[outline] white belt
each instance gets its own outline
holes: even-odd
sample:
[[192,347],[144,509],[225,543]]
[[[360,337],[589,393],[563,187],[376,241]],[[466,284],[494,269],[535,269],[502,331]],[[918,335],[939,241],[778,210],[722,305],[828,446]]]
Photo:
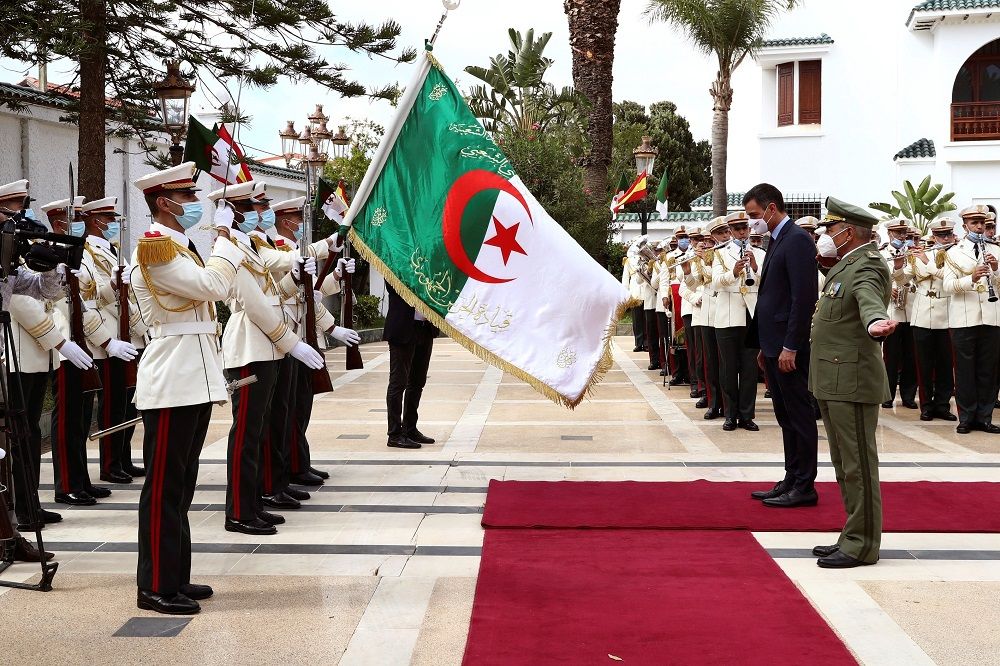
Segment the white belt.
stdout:
[[268,305],[274,306],[278,306],[282,305],[281,298],[277,295],[271,295],[269,296],[265,296],[265,299]]
[[94,309],[94,310],[98,309],[97,300],[86,300],[82,301],[83,305],[89,309]]
[[151,338],[156,338],[172,336],[191,335],[216,335],[218,330],[216,321],[191,321],[189,322],[181,322],[165,323],[152,326],[148,329],[148,333]]

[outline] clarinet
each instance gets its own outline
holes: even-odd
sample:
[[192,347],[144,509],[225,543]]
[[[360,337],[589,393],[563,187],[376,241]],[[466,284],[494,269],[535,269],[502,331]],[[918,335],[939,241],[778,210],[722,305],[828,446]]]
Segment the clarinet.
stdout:
[[[746,268],[745,266],[744,284],[748,286],[753,286],[755,283],[755,279],[753,271],[748,261]],[[741,260],[746,259],[750,250],[750,244],[748,239],[742,242]]]
[[988,302],[995,302],[999,299],[994,286],[995,273],[987,259],[987,249],[985,241],[979,241],[980,255],[983,265],[987,266],[989,270],[987,278]]

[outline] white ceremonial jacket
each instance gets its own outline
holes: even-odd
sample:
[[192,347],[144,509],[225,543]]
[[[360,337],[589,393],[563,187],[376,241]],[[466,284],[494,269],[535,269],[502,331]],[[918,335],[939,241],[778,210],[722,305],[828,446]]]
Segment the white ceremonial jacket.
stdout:
[[632,299],[640,300],[644,299],[640,284],[644,280],[637,274],[633,259],[630,257],[626,257],[623,263],[623,270],[621,282],[623,286],[627,289]]
[[[291,318],[297,334],[305,336],[299,333],[304,322],[305,314],[304,294],[290,272],[280,278],[278,285],[284,308]],[[325,332],[330,330],[337,324],[334,315],[328,311],[322,303],[316,303],[315,310],[317,329],[317,338],[322,347],[325,340]],[[334,277],[332,269],[322,282],[319,291],[326,297],[340,292],[339,281]],[[298,254],[298,245],[294,240],[280,237],[275,242],[275,250],[288,254]],[[325,240],[312,244],[313,251],[317,251],[317,246],[321,243],[327,248],[317,260],[317,270],[321,269],[321,265],[328,254],[328,246]]]
[[[891,277],[893,292],[890,293],[890,302],[888,308],[888,315],[890,319],[899,322],[909,322],[912,314],[914,290],[911,282],[912,270],[911,262],[916,261],[915,257],[908,257],[904,262],[903,269],[895,269],[894,255],[897,251],[890,245],[880,251],[886,261]],[[898,298],[903,298],[904,308],[897,307]]]
[[223,334],[223,350],[224,366],[228,369],[243,367],[253,362],[274,361],[282,359],[300,340],[291,327],[292,319],[284,312],[282,298],[275,280],[261,258],[252,247],[249,237],[240,231],[231,230],[232,241],[243,254],[242,269],[235,278],[228,302],[231,313]]
[[[713,324],[715,328],[744,327],[748,322],[748,311],[751,318],[756,308],[759,281],[750,286],[745,284],[745,272],[737,276],[733,275],[733,267],[742,255],[742,250],[732,242],[715,253],[712,268],[712,280],[710,288],[713,293],[715,313]],[[763,265],[764,252],[752,247],[747,250],[753,253],[758,269]]]
[[690,262],[690,273],[683,276],[684,281],[690,291],[701,289],[701,307],[703,319],[701,324],[692,324],[705,326],[714,327],[715,313],[715,300],[711,286],[712,276],[710,264],[706,266],[701,258]]
[[[65,340],[52,317],[55,306],[53,301],[40,300],[24,295],[12,295],[8,307],[11,317],[14,351],[17,357],[20,372],[25,373],[48,372],[51,363],[52,367],[58,367],[61,358],[55,347]],[[13,372],[15,368],[12,363],[7,371]]]
[[[945,330],[949,328],[949,298],[944,292],[944,250],[928,252],[928,263],[926,264],[918,258],[908,264],[905,270],[908,277],[915,286],[915,292],[911,294],[913,303],[910,319],[911,326],[936,330]],[[941,269],[937,265],[937,257],[941,255]]]
[[[965,328],[979,325],[1000,326],[1000,301],[988,303],[988,290],[985,278],[973,283],[971,275],[976,266],[983,262],[975,257],[974,244],[964,238],[946,251],[943,282],[944,292],[950,296],[949,305],[949,328]],[[1000,296],[1000,271],[994,275],[994,288]],[[987,251],[994,257],[998,256],[997,245],[986,244]]]
[[689,286],[688,282],[685,278],[682,268],[680,266],[676,267],[678,279],[680,280],[679,289],[679,294],[683,301],[682,308],[682,315],[684,312],[683,307],[687,307],[691,316],[691,327],[704,326],[707,318],[702,303],[702,298],[704,287],[700,285],[693,289]]
[[655,308],[656,312],[667,313],[667,309],[663,304],[663,299],[667,297],[668,301],[672,297],[671,280],[670,280],[672,273],[665,268],[666,262],[670,260],[672,253],[667,255],[667,259],[657,261],[654,266],[654,270],[652,276],[652,284],[655,289]]
[[[89,253],[84,252],[81,262],[81,269],[78,281],[84,310],[82,316],[87,346],[86,350],[94,359],[107,358],[107,354],[103,347],[113,336],[114,330],[105,326],[103,318],[97,307],[97,294],[103,290],[108,289],[109,285],[104,285]],[[71,340],[69,316],[69,300],[68,296],[53,302],[52,318],[63,338]],[[58,356],[59,362],[69,362]]]

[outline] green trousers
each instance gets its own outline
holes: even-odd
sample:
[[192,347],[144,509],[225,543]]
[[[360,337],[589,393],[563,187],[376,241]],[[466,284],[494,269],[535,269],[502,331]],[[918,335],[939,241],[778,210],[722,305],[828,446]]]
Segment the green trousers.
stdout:
[[831,457],[847,515],[847,520],[838,542],[841,552],[868,564],[878,561],[882,527],[882,506],[880,490],[876,439],[879,405],[848,402],[818,400],[828,438]]

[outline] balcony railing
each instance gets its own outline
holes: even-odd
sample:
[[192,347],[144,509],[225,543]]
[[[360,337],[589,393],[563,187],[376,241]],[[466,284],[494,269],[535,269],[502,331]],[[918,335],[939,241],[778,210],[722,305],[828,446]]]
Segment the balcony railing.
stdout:
[[1000,102],[971,102],[967,103],[952,103],[951,108],[951,141],[994,140],[1000,140]]

